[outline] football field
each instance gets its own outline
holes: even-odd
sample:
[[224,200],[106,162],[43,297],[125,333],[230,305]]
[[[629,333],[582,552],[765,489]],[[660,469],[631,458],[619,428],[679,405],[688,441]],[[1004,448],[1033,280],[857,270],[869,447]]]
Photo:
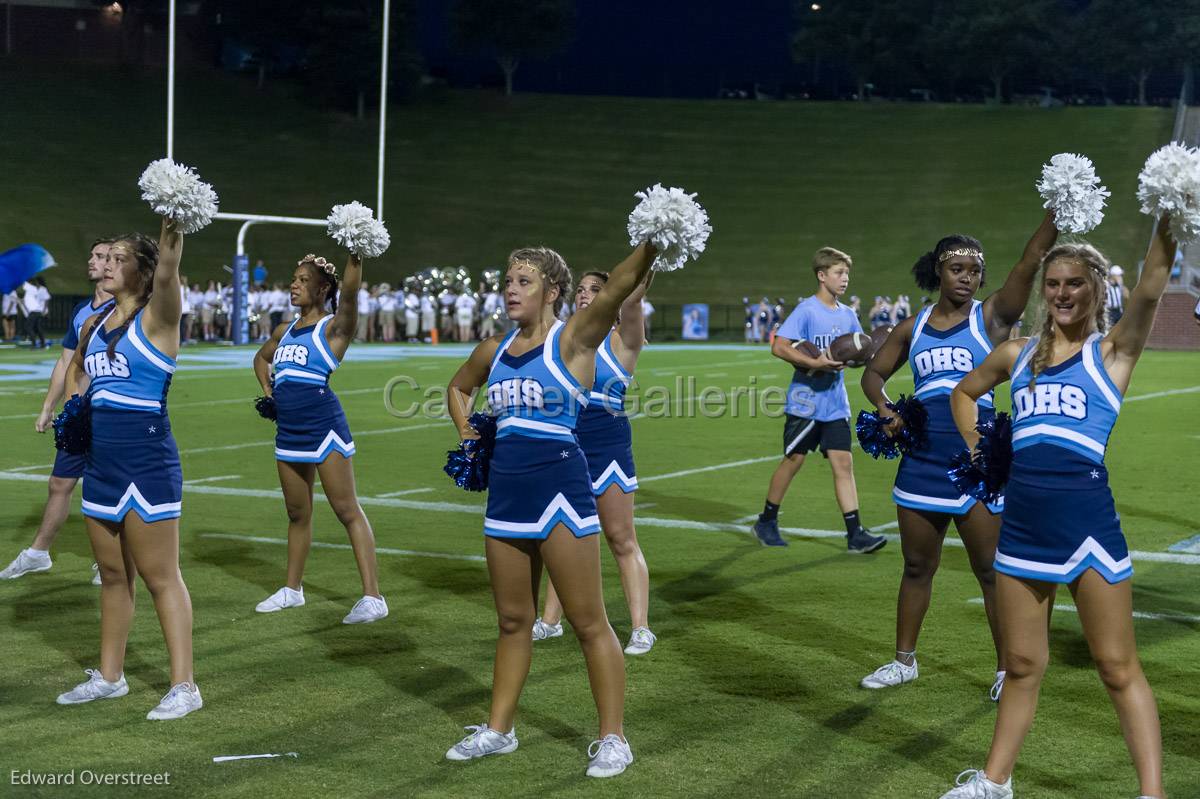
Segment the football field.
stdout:
[[[582,656],[572,634],[538,643],[516,723],[521,747],[513,754],[465,764],[446,762],[444,751],[487,716],[496,625],[481,536],[484,496],[459,490],[442,472],[446,451],[458,443],[448,419],[394,414],[437,394],[465,356],[467,348],[355,344],[333,380],[354,434],[357,491],[377,537],[380,582],[391,616],[375,625],[345,626],[340,621],[360,594],[359,579],[343,528],[318,496],[304,607],[262,616],[253,607],[284,583],[286,520],[273,455],[273,424],[256,416],[250,348],[186,347],[167,403],[184,470],[181,567],[195,607],[195,673],[206,707],[179,722],[148,722],[144,715],[169,688],[166,652],[150,598],[142,585],[126,665],[131,694],[118,700],[61,708],[53,700],[98,665],[98,590],[90,584],[92,559],[77,501],[55,547],[53,570],[0,585],[0,796],[155,795],[246,797],[569,796],[879,798],[937,797],[963,768],[981,768],[993,726],[993,653],[975,579],[953,532],[948,539],[919,648],[921,676],[914,684],[878,693],[859,689],[859,679],[892,657],[896,595],[902,564],[897,540],[872,557],[847,555],[828,464],[810,456],[781,508],[789,548],[763,549],[749,531],[780,453],[783,424],[764,388],[786,386],[788,368],[763,348],[648,346],[636,372],[642,412],[632,423],[638,475],[637,530],[651,574],[650,623],[659,640],[650,655],[627,659],[626,732],[637,760],[612,781],[592,781],[583,774],[596,723]],[[1200,533],[1200,354],[1146,352],[1137,369],[1109,448],[1107,464],[1134,562],[1134,602],[1140,653],[1162,715],[1167,792],[1180,799],[1200,797],[1200,546],[1170,548]],[[1035,799],[1134,797],[1138,787],[1110,702],[1094,671],[1068,591],[1062,590],[1052,622],[1051,655],[1039,713],[1013,777],[1020,796]],[[31,541],[41,513],[53,451],[52,437],[32,431],[52,356],[9,351],[0,352],[0,557],[5,564]],[[890,490],[896,462],[874,461],[855,450],[862,521],[877,532],[896,533]],[[170,774],[168,787],[11,785],[15,775],[71,772]],[[609,617],[623,644],[631,627],[613,560],[604,554]],[[866,407],[855,370],[847,375],[853,412]],[[281,758],[214,762],[214,756],[284,754]],[[888,384],[893,397],[913,384],[905,370]]]

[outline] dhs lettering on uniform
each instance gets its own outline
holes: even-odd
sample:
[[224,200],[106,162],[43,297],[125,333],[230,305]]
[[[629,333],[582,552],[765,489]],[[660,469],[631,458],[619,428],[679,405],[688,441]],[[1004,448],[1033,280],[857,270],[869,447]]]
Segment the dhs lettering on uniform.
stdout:
[[90,378],[105,377],[130,378],[130,371],[127,359],[123,354],[117,352],[110,358],[106,350],[86,356],[84,360],[84,369]]
[[307,365],[309,357],[308,349],[305,345],[299,344],[287,344],[277,348],[273,357],[273,364],[286,363],[293,363],[300,366]]
[[1044,383],[1038,382],[1032,392],[1026,387],[1016,390],[1013,395],[1013,403],[1015,414],[1015,419],[1020,420],[1033,415],[1059,415],[1081,420],[1087,418],[1087,394],[1082,388],[1072,385],[1056,383]]
[[507,408],[542,409],[544,405],[544,389],[540,382],[532,378],[510,378],[491,385],[488,389],[488,403],[493,409]]
[[974,368],[971,350],[957,345],[931,348],[917,353],[913,359],[918,371],[919,376],[924,377],[934,373],[951,371],[962,372],[971,372]]

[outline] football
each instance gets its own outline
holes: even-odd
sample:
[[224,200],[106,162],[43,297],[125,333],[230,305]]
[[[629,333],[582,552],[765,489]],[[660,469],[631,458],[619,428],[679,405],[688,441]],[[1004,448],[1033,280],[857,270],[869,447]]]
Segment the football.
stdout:
[[893,329],[891,325],[884,325],[871,331],[870,335],[871,343],[871,348],[868,360],[874,356],[882,346]]
[[[806,355],[813,358],[819,357],[821,352],[813,343],[805,340],[800,340],[793,343],[793,347],[800,350]],[[814,375],[817,370],[809,369],[797,366],[796,371],[801,374],[808,376]]]
[[862,367],[873,354],[872,338],[865,334],[856,332],[840,336],[831,342],[829,348],[829,355],[833,360],[841,362],[852,367]]

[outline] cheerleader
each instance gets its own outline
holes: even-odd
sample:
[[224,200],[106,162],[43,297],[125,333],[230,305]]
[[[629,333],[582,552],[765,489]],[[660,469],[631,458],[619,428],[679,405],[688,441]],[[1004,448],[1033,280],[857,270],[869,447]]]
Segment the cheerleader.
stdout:
[[339,281],[334,266],[324,258],[309,254],[299,261],[290,288],[290,302],[300,310],[293,322],[279,325],[254,357],[254,373],[266,397],[273,398],[277,412],[276,461],[288,519],[287,584],[256,606],[258,613],[271,613],[306,604],[301,580],[312,539],[313,482],[319,473],[323,491],[339,521],[346,527],[361,577],[363,594],[342,622],[348,624],[375,622],[388,616],[388,607],[378,588],[375,543],[371,527],[357,499],[352,462],[355,448],[340,402],[328,385],[330,375],[339,365],[356,333],[363,262],[355,255],[350,255],[339,291]]
[[1135,366],[1153,326],[1157,306],[1167,284],[1176,248],[1165,215],[1159,222],[1138,283],[1132,292],[1123,318],[1106,334],[1105,283],[1109,264],[1102,254],[1088,244],[1062,244],[1051,249],[1042,260],[1042,298],[1046,309],[1036,335],[1003,343],[955,387],[950,401],[955,421],[969,447],[977,444],[978,401],[1003,382],[1011,381],[1013,455],[995,564],[997,612],[1009,673],[984,771],[965,771],[943,799],[1009,799],[1013,794],[1011,774],[1023,741],[1033,721],[1041,682],[1048,660],[1048,618],[1059,584],[1069,586],[1098,673],[1111,698],[1137,773],[1143,799],[1163,799],[1161,732],[1154,697],[1138,660],[1132,618],[1131,562],[1108,481],[1103,455]]
[[[993,563],[1003,504],[988,506],[958,492],[946,474],[951,460],[964,446],[950,413],[949,396],[956,383],[1007,338],[1029,300],[1042,255],[1054,244],[1057,234],[1052,213],[1047,214],[1001,288],[983,301],[974,299],[985,278],[984,252],[977,239],[956,234],[942,239],[914,265],[912,272],[920,289],[940,292],[937,302],[896,326],[864,371],[860,386],[882,420],[890,420],[891,431],[898,432],[904,424],[890,407],[884,384],[907,361],[914,377],[914,395],[928,409],[928,447],[908,454],[900,462],[893,491],[905,564],[897,602],[896,657],[861,680],[862,688],[879,689],[902,685],[918,678],[916,642],[930,602],[933,579],[939,565],[944,538],[952,520],[961,538],[980,587],[997,655],[997,668],[990,694],[997,701],[1003,688],[1005,668],[995,614]],[[993,415],[991,393],[980,399],[981,415]]]
[[179,346],[181,310],[179,268],[183,237],[172,220],[164,218],[158,243],[141,234],[121,235],[112,243],[100,287],[112,295],[116,305],[86,322],[68,377],[68,386],[85,387],[90,400],[91,436],[84,469],[82,510],[102,581],[100,606],[101,648],[99,669],[87,671],[90,679],[58,697],[58,704],[71,705],[124,696],[130,691],[122,670],[134,609],[135,577],[140,574],[152,597],[169,652],[171,689],[146,718],[176,719],[203,707],[201,694],[193,679],[191,601],[179,568],[179,520],[181,513],[182,471],[165,404]]
[[[649,571],[637,540],[634,524],[634,493],[637,483],[632,450],[631,427],[624,408],[624,397],[644,343],[641,299],[648,288],[649,280],[639,286],[622,305],[617,324],[596,351],[595,376],[587,407],[580,414],[575,434],[587,460],[601,527],[617,563],[629,610],[633,629],[625,654],[640,655],[649,652],[657,639],[648,626]],[[562,635],[562,607],[553,583],[549,581],[544,614],[533,625],[533,639],[539,640]],[[575,292],[576,312],[587,307],[602,291],[610,276],[603,272],[589,272],[582,277]]]
[[480,343],[449,384],[451,414],[463,440],[479,437],[468,423],[475,390],[486,384],[489,406],[499,414],[484,526],[487,559],[499,623],[490,717],[446,753],[447,759],[461,761],[514,751],[518,745],[514,724],[518,699],[529,670],[532,647],[530,631],[536,616],[538,590],[543,562],[560,591],[560,601],[583,649],[599,717],[599,738],[589,749],[588,776],[609,777],[621,773],[634,759],[623,733],[625,678],[621,647],[608,621],[602,595],[598,540],[600,525],[587,460],[573,434],[581,407],[589,405],[587,386],[594,385],[597,354],[610,335],[620,308],[646,278],[656,251],[644,243],[614,269],[604,287],[565,324],[557,319],[571,289],[571,272],[560,254],[544,247],[521,249],[510,254],[504,285],[505,308],[517,327],[509,333]]

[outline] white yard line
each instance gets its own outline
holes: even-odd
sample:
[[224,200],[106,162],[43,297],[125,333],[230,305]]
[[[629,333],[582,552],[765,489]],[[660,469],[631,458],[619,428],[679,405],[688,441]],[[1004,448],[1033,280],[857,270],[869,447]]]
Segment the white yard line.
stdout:
[[643,483],[675,478],[694,474],[726,469],[780,459],[779,454],[755,458],[747,459],[674,472],[646,477],[639,477],[639,483]]
[[[477,562],[483,562],[487,559],[483,556],[419,551],[381,547],[376,546],[375,552],[384,554]],[[228,540],[285,545],[288,543],[287,539],[219,533],[202,533],[200,537]],[[344,544],[313,541],[310,545],[315,548],[346,550],[352,550],[352,545]]]
[[1185,394],[1195,393],[1200,392],[1200,386],[1193,386],[1191,387],[1155,392],[1123,398],[1125,402],[1136,401]]
[[[1200,615],[1159,613],[1139,611],[1133,611],[1132,615],[1135,619],[1177,621],[1192,623],[1200,622]],[[1054,604],[1054,611],[1072,613],[1078,613],[1077,606],[1066,604]],[[969,604],[983,605],[983,599],[978,597],[967,600]]]
[[376,495],[377,497],[384,498],[431,492],[436,489],[425,487],[427,488],[419,488],[396,491]]
[[7,469],[7,471],[19,472],[32,471],[52,468],[54,464],[42,464],[30,466],[14,467]]
[[194,485],[203,483],[223,481],[238,479],[242,477],[241,475],[222,475],[189,480],[184,481],[183,485]]

